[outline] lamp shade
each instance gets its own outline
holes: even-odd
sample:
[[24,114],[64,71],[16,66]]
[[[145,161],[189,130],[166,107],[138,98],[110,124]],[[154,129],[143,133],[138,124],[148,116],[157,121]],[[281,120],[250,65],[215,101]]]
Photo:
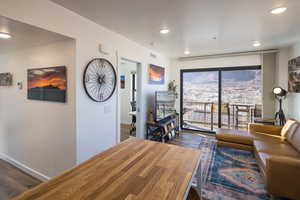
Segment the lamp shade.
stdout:
[[274,87],[272,91],[274,95],[275,94],[276,96],[280,96],[283,97],[287,95],[287,91],[280,87]]

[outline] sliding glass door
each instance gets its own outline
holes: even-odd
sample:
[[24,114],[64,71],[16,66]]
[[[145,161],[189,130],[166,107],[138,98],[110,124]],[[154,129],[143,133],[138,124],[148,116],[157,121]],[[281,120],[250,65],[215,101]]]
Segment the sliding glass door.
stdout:
[[187,71],[182,74],[182,97],[183,107],[181,112],[182,114],[182,127],[188,129],[203,131],[212,131],[218,127],[218,110],[217,105],[219,98],[219,94],[218,90],[219,86],[219,71]]
[[217,68],[210,69],[184,70],[181,71],[181,125],[183,129],[189,129],[207,132],[214,132],[215,129],[221,127],[223,128],[246,129],[248,123],[253,121],[255,117],[261,117],[262,111],[262,93],[261,70],[260,66],[255,66],[251,67]]
[[222,90],[222,104],[228,107],[228,113],[222,113],[222,128],[247,129],[248,122],[253,122],[255,117],[261,117],[262,111],[262,93],[261,70],[259,69],[245,69],[241,70],[228,70],[222,71],[222,77],[221,82]]

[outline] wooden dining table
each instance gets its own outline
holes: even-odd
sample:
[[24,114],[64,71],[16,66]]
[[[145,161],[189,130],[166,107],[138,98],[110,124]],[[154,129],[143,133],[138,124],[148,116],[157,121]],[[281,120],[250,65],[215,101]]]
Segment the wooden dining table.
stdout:
[[15,198],[14,200],[98,200],[145,200],[149,199],[154,200],[181,200],[186,198],[191,186],[192,178],[197,170],[200,160],[201,151],[197,149],[187,148],[169,144],[165,144],[136,138],[131,138],[109,149],[74,167],[26,192]]

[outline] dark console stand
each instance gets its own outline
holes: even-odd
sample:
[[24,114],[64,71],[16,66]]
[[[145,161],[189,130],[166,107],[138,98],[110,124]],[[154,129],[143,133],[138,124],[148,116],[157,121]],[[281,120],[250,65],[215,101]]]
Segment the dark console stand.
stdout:
[[158,122],[154,122],[152,123],[148,122],[147,125],[147,130],[146,139],[163,142],[163,143],[167,140],[169,140],[179,135],[179,116],[174,114],[161,120]]

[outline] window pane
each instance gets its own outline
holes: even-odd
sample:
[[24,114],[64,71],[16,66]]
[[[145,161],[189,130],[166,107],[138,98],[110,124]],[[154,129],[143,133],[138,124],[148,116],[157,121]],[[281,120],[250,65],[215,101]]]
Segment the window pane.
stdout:
[[247,124],[252,121],[253,121],[255,117],[261,117],[262,111],[262,94],[261,69],[255,70],[242,70],[222,71],[222,127],[241,129],[247,129]]
[[203,72],[183,72],[182,78],[183,90],[182,92],[183,96],[183,110],[182,116],[183,124],[183,128],[205,131],[211,131],[218,127],[218,89],[219,71],[205,71]]

